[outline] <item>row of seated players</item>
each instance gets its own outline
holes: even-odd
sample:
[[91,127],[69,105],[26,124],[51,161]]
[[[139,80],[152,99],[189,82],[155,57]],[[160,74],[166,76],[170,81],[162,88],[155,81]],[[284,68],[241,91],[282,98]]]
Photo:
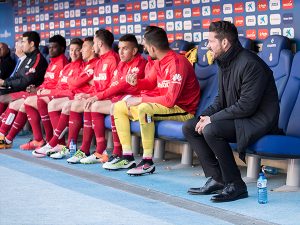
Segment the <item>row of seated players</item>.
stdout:
[[[160,119],[172,119],[184,121],[193,117],[200,98],[200,88],[192,66],[186,58],[169,49],[169,45],[165,31],[157,27],[149,27],[145,34],[145,39],[148,34],[150,43],[160,43],[156,55],[157,61],[149,59],[148,63],[138,52],[138,44],[134,35],[125,35],[119,39],[119,55],[114,52],[111,47],[114,40],[113,34],[107,30],[101,29],[97,31],[94,38],[86,38],[81,45],[79,39],[72,40],[70,46],[71,63],[68,62],[64,54],[66,47],[65,39],[58,34],[49,39],[49,49],[50,63],[46,69],[43,84],[33,86],[33,82],[26,86],[26,90],[1,95],[2,109],[9,102],[8,108],[2,115],[2,122],[0,130],[1,140],[1,148],[11,148],[13,139],[25,124],[27,117],[33,132],[33,140],[19,147],[24,150],[33,150],[33,155],[37,157],[43,157],[49,154],[53,158],[62,158],[67,156],[69,151],[64,142],[64,131],[69,128],[68,147],[71,140],[77,142],[78,134],[82,124],[82,113],[83,115],[83,141],[81,146],[73,157],[67,160],[71,163],[86,163],[105,162],[109,169],[133,168],[131,174],[140,174],[140,167],[147,168],[141,172],[154,172],[155,168],[152,159],[154,132],[154,127],[152,121],[154,112],[146,113],[156,107],[155,111],[161,115]],[[104,118],[104,114],[110,114],[114,103],[126,98],[125,108],[132,106],[131,113],[132,118],[136,120],[142,115],[145,126],[144,139],[145,143],[143,160],[140,164],[136,165],[127,140],[131,133],[123,136],[123,155],[116,130],[113,128],[114,148],[112,157],[109,161],[106,149]],[[34,51],[38,52],[34,36],[39,35],[35,32],[28,32],[23,35],[22,48],[27,56]],[[20,76],[13,76],[12,78],[4,81],[2,86],[8,93],[17,89],[13,82]],[[35,74],[36,79],[37,68],[28,68],[29,61],[24,61],[18,70],[28,69],[24,77]],[[89,151],[93,132],[96,136],[96,152],[91,155]],[[138,84],[130,85],[125,80],[129,74],[133,80],[138,80]],[[41,132],[40,118],[44,127],[45,132],[46,146]],[[138,98],[129,97],[132,95],[137,96],[142,103],[138,107],[134,107]],[[122,127],[123,120],[116,120],[117,126]],[[28,45],[34,49],[27,51],[24,45]],[[39,52],[37,58],[43,58]],[[37,59],[33,67],[39,64]],[[152,47],[147,50],[155,51]],[[113,124],[115,120],[111,114]],[[126,160],[120,158],[125,156]],[[146,73],[147,78],[143,79]],[[125,103],[123,100],[120,105]]]
[[[268,49],[271,51],[262,51],[261,56],[267,63],[273,71],[278,89],[280,98],[284,86],[285,86],[287,79],[286,79],[289,74],[289,71],[285,71],[277,68],[290,68],[277,64],[282,64],[281,61],[285,64],[290,64],[286,61],[291,61],[291,54],[287,53],[288,57],[284,57],[279,60],[279,55],[283,55],[287,52],[282,51],[283,49],[288,48],[288,42],[284,37],[271,37],[265,41],[264,46],[272,46],[271,43],[274,43],[274,39],[277,44],[279,38],[279,44]],[[202,53],[205,51],[206,53],[206,42],[204,41],[199,45],[198,52],[198,61],[196,64],[196,71],[197,75],[201,74],[202,77],[197,77],[200,83],[201,87],[201,99],[197,114],[198,114],[210,103],[214,96],[216,88],[212,88],[212,83],[216,84],[218,82],[211,82],[211,78],[215,80],[217,76],[213,76],[216,72],[215,66],[207,66],[207,62],[205,60],[205,54]],[[164,129],[159,129],[156,133],[161,137],[165,137],[168,139],[185,139],[182,137],[175,137],[182,134],[180,125],[177,127],[180,127],[180,131],[176,132],[178,129],[173,130],[174,126],[171,123],[171,131],[173,132],[168,132],[170,127],[170,121],[164,121],[158,124],[160,125],[166,125],[161,127]],[[251,46],[251,41],[241,38],[241,41],[244,47],[248,47]],[[201,73],[198,72],[200,67]],[[200,51],[203,49],[204,51]],[[111,125],[107,125],[108,127]]]

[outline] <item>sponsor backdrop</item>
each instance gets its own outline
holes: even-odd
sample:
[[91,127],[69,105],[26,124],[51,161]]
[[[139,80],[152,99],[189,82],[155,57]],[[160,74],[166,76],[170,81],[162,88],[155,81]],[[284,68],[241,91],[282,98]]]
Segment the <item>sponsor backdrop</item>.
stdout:
[[72,37],[93,35],[95,31],[101,27],[107,28],[113,32],[117,39],[122,35],[128,33],[134,33],[140,41],[146,25],[156,25],[166,29],[170,42],[176,39],[182,39],[196,43],[207,38],[209,24],[213,21],[222,19],[232,21],[238,28],[240,35],[256,40],[260,41],[272,34],[280,34],[288,37],[296,41],[299,50],[300,34],[300,28],[296,25],[300,18],[300,1],[296,0],[256,0],[252,1],[232,0],[149,0],[145,1],[129,0],[74,0],[68,1],[46,0],[19,0],[14,2],[14,29],[16,36],[20,35],[27,30],[35,30],[40,32],[44,44],[46,44],[47,39],[53,35],[59,33],[66,37],[69,42]]
[[14,38],[13,38],[15,34],[14,31],[14,25],[13,27],[14,21],[14,14],[12,4],[13,3],[8,1],[5,3],[4,4],[1,0],[0,3],[0,42],[2,42],[6,43],[11,47],[15,46],[14,45]]

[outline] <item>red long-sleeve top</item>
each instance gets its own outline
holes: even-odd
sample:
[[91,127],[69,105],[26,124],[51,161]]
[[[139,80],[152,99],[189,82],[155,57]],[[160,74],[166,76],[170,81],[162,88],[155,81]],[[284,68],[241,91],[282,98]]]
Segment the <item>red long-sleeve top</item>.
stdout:
[[55,89],[58,81],[61,70],[63,70],[64,66],[68,64],[69,63],[65,55],[63,54],[60,55],[54,58],[50,58],[50,63],[47,68],[44,79],[44,81],[39,87],[39,89]]
[[94,92],[94,84],[93,79],[95,71],[96,66],[99,59],[100,58],[96,57],[84,63],[84,67],[79,76],[73,76],[68,79],[69,88],[72,92],[74,95],[78,93],[85,93],[90,94]]
[[200,87],[198,82],[193,68],[189,62],[185,57],[180,55],[176,53],[172,50],[171,50],[160,60],[155,61],[153,70],[151,69],[146,79],[139,80],[137,85],[139,89],[143,90],[150,90],[155,88],[159,88],[160,96],[150,96],[144,95],[142,98],[142,102],[148,102],[157,103],[163,105],[167,107],[173,107],[176,105],[180,107],[187,112],[194,114],[196,111],[199,102],[200,96]]
[[112,98],[118,95],[122,95],[129,94],[134,95],[139,94],[139,90],[137,87],[129,85],[126,81],[126,76],[129,74],[136,74],[138,79],[144,78],[145,73],[144,73],[147,62],[140,54],[138,54],[129,62],[119,62],[118,66],[114,73],[113,77],[111,81],[110,87],[103,91],[98,93],[96,95],[99,100]]
[[51,89],[49,96],[51,96],[55,98],[62,97],[69,97],[74,95],[70,89],[69,88],[69,80],[73,77],[78,77],[82,71],[83,69],[83,63],[82,59],[80,59],[66,65],[60,73],[59,79],[55,88],[56,89]]
[[106,90],[110,85],[113,75],[113,73],[117,67],[118,63],[119,63],[120,59],[117,53],[112,50],[111,50],[106,53],[100,56],[99,60],[98,60],[96,65],[93,79],[94,83],[94,92],[92,95],[96,96],[98,92],[100,92]]

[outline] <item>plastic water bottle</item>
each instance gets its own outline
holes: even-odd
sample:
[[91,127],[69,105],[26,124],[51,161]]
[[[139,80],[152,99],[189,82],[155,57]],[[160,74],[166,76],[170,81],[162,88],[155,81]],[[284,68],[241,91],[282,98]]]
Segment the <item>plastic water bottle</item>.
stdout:
[[264,173],[260,172],[262,173],[259,173],[259,177],[257,181],[257,187],[258,199],[258,203],[261,204],[266,204],[268,202],[267,189],[267,180],[264,174]]
[[69,147],[70,153],[70,157],[71,157],[75,154],[76,150],[77,149],[76,144],[73,139],[71,139]]
[[278,174],[278,168],[273,167],[269,166],[262,166],[262,171],[267,174],[275,175]]

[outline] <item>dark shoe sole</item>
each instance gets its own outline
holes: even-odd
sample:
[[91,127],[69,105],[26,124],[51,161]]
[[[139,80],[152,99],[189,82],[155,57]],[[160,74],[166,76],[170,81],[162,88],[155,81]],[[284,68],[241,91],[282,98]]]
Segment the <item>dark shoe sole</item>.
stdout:
[[196,192],[190,191],[186,192],[191,195],[205,195],[220,194],[221,193],[223,189],[219,189],[221,190],[217,190],[212,192],[207,193],[203,192],[202,193],[200,192]]
[[224,199],[210,199],[211,201],[217,203],[224,202],[228,202],[237,200],[245,198],[249,197],[248,196],[248,192],[245,192],[239,195],[234,198]]

